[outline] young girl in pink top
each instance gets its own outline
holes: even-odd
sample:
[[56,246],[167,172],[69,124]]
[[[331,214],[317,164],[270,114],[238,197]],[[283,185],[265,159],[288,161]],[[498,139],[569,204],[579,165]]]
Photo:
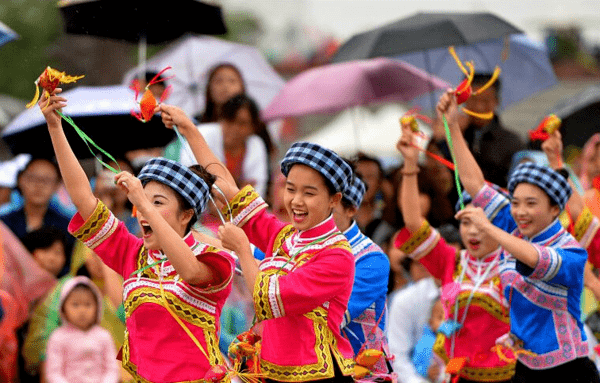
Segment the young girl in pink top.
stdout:
[[45,366],[46,372],[46,378],[49,383],[78,383],[82,382],[97,383],[117,383],[120,379],[120,373],[118,365],[115,359],[116,353],[111,334],[99,325],[102,315],[102,297],[100,291],[87,277],[79,276],[68,281],[62,288],[60,300],[60,310],[62,325],[53,332],[48,341]]
[[123,365],[138,382],[194,382],[202,380],[211,366],[224,363],[218,348],[218,328],[221,309],[231,289],[233,260],[229,254],[195,240],[190,230],[199,215],[206,207],[214,178],[202,168],[188,169],[173,161],[160,158],[152,159],[145,164],[137,178],[126,172],[118,173],[115,178],[116,185],[126,191],[129,199],[137,209],[137,218],[143,233],[143,238],[136,237],[95,197],[85,174],[67,141],[58,115],[55,111],[66,106],[66,99],[58,95],[58,88],[49,99],[45,97],[40,101],[65,185],[78,211],[70,222],[69,231],[91,249],[110,267],[124,278],[124,304],[126,315],[126,332],[122,355]]

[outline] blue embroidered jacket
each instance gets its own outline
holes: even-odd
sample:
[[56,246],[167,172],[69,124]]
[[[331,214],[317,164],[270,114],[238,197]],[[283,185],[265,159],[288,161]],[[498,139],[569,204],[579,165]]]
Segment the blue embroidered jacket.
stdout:
[[[382,249],[360,231],[357,225],[355,221],[344,233],[350,244],[355,258],[355,277],[351,295],[342,325],[342,330],[351,342],[355,355],[359,352],[365,341],[366,335],[370,338],[365,348],[375,348],[379,350],[384,346],[386,354],[388,351],[383,332],[385,325],[385,307],[390,265],[389,260]],[[380,337],[385,344],[377,344],[376,337]],[[379,319],[378,330],[373,329]]]
[[522,348],[534,353],[519,353],[519,361],[532,369],[544,369],[551,368],[588,355],[588,346],[581,319],[580,301],[583,287],[583,273],[588,254],[561,225],[558,219],[531,239],[520,234],[510,212],[510,204],[508,199],[486,184],[479,192],[473,202],[475,206],[482,207],[490,220],[498,227],[531,243],[539,253],[539,260],[535,268],[529,267],[504,250],[501,254],[500,272],[504,293],[510,305],[511,333],[522,342]]

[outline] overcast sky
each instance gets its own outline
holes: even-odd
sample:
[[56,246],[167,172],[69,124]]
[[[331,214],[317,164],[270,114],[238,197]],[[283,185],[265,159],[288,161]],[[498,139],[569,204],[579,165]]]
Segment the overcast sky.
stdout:
[[282,27],[291,20],[302,20],[307,24],[315,26],[344,40],[356,33],[376,27],[420,11],[469,11],[492,12],[512,23],[526,32],[532,37],[541,40],[544,28],[551,25],[579,25],[589,43],[600,44],[600,9],[598,0],[426,0],[221,0],[226,11],[250,9],[262,19],[267,31]]

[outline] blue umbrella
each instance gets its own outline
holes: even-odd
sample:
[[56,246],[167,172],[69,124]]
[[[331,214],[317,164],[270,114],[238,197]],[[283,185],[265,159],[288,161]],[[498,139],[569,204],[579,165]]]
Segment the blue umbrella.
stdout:
[[19,38],[19,35],[7,26],[4,23],[0,22],[0,46],[4,45],[5,44],[18,38]]
[[[544,46],[521,34],[512,34],[508,40],[502,39],[495,39],[469,45],[455,46],[456,52],[463,61],[473,60],[476,72],[487,72],[492,73],[497,64],[502,70],[500,80],[502,84],[501,101],[500,107],[503,109],[547,88],[555,85],[557,80],[547,52]],[[405,61],[447,81],[452,84],[457,85],[463,80],[463,74],[459,69],[446,47],[442,47],[399,55],[394,58]],[[433,110],[432,102],[436,102],[442,92],[438,91],[433,97],[424,96],[414,101],[426,110]],[[503,55],[506,60],[502,61]]]

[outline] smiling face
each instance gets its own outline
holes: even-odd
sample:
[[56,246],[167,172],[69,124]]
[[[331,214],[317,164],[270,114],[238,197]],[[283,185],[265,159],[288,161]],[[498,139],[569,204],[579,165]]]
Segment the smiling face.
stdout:
[[[186,234],[187,225],[194,213],[191,209],[183,211],[176,193],[173,189],[161,183],[154,181],[150,181],[144,187],[146,196],[153,206],[171,227],[182,237]],[[138,211],[136,215],[138,222],[142,229],[144,245],[147,249],[156,250],[160,250],[160,246],[151,226],[142,214]]]
[[291,167],[286,180],[286,185],[283,196],[284,200],[284,204],[289,215],[292,219],[292,223],[295,228],[299,230],[307,230],[315,226],[328,218],[335,206],[340,203],[341,197],[341,193],[330,195],[323,176],[315,170],[307,166],[300,164],[296,164]]
[[540,188],[534,185],[527,183],[520,183],[515,187],[512,198],[511,205],[511,213],[518,226],[519,231],[525,236],[529,238],[533,237],[549,226],[560,213],[560,208],[556,205],[551,205],[551,201],[548,195]]
[[[498,248],[499,244],[498,242],[493,240],[481,231],[467,218],[462,218],[460,222],[459,229],[462,241],[470,254],[479,259],[484,258],[484,257]],[[472,205],[473,204],[468,204],[467,206]]]

